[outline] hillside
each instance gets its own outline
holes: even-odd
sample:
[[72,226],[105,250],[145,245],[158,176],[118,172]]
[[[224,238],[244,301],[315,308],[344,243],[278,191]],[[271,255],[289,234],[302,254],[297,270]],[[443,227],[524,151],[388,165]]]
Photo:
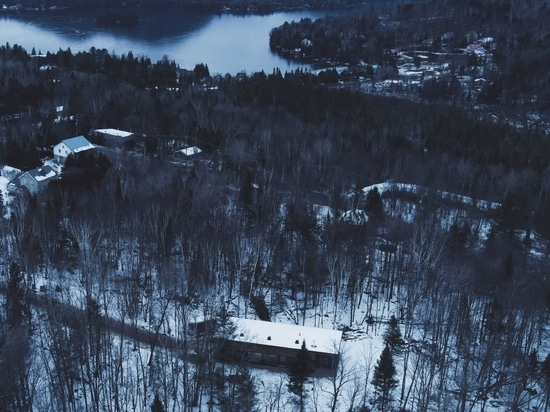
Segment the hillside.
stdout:
[[[300,71],[210,76],[204,64],[185,71],[166,59],[157,63],[130,54],[117,57],[104,50],[74,53],[67,49],[37,57],[18,46],[0,46],[0,107],[2,222],[0,226],[0,410],[275,411],[457,410],[462,411],[544,410],[550,403],[550,379],[548,246],[550,241],[548,132],[540,123],[517,123],[443,99],[420,99],[398,93],[371,93],[325,75]],[[336,366],[328,375],[310,371],[306,355],[262,353],[249,347],[237,357],[228,344],[253,339],[238,329],[233,318],[277,322],[278,329],[262,323],[266,342],[280,342],[273,334],[290,324],[342,331]],[[57,178],[35,192],[22,185],[8,186],[23,172],[54,163],[52,147],[75,135],[85,134],[94,145],[56,166]],[[531,107],[498,100],[501,110],[517,108],[545,113],[540,99]],[[128,138],[114,142],[90,132],[100,128]],[[303,346],[313,353],[323,333]],[[299,336],[288,345],[302,350]]]

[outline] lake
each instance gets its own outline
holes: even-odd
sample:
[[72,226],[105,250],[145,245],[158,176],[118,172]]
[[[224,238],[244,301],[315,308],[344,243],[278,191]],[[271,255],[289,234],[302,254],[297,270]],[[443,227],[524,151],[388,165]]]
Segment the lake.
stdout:
[[134,29],[109,29],[96,27],[94,15],[44,12],[27,12],[24,17],[0,14],[0,33],[2,33],[2,43],[17,44],[23,47],[30,53],[33,48],[38,52],[56,52],[60,49],[70,48],[72,52],[87,51],[92,47],[105,50],[117,55],[127,54],[130,50],[135,57],[145,56],[156,62],[165,56],[174,61],[182,68],[193,69],[196,63],[208,64],[211,74],[236,74],[240,72],[252,73],[262,70],[270,74],[276,66],[283,72],[296,69],[301,66],[272,53],[269,47],[269,33],[271,29],[284,23],[307,17],[315,19],[325,16],[327,12],[306,10],[293,12],[280,12],[264,16],[252,15],[238,16],[226,14],[216,15],[199,13],[139,12],[139,26]]

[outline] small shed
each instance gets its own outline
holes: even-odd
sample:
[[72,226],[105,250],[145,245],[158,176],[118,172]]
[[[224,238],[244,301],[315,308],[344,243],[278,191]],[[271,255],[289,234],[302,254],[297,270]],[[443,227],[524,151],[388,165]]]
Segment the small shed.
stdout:
[[235,332],[229,340],[229,353],[236,358],[243,358],[253,364],[286,368],[302,347],[302,342],[304,342],[310,354],[313,366],[318,374],[321,370],[330,371],[335,371],[338,363],[339,349],[342,337],[342,331],[289,324],[248,319],[230,318],[235,327]]

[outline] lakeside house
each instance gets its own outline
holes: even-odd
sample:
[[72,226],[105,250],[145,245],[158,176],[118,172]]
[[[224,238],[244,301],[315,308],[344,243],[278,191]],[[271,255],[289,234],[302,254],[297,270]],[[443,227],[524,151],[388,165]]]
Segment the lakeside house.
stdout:
[[88,150],[95,148],[83,135],[78,136],[66,139],[54,146],[53,152],[55,161],[63,165],[69,155],[73,155]]

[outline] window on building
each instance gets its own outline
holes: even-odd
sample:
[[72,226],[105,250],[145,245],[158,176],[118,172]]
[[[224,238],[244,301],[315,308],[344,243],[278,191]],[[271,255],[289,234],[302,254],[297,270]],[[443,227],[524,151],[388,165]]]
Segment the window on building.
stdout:
[[269,365],[278,365],[278,356],[276,355],[263,354],[263,363]]
[[247,352],[247,358],[249,362],[256,363],[262,363],[262,354],[258,352]]

